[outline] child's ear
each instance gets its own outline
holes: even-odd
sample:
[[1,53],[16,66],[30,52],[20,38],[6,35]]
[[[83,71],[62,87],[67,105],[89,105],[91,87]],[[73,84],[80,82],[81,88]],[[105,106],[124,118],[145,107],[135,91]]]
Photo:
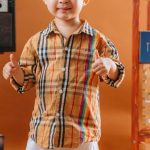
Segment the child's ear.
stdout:
[[88,4],[89,0],[83,0],[83,4],[86,5]]

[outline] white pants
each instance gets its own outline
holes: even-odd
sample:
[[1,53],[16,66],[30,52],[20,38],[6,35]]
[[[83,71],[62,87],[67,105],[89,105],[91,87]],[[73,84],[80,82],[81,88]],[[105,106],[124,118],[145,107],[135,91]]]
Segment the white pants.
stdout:
[[[77,148],[56,148],[53,150],[99,150],[98,145],[98,143],[96,142],[87,142],[89,143],[80,144],[82,145]],[[29,138],[27,144],[26,150],[49,150],[47,149],[43,149],[39,147],[38,146],[31,138]]]

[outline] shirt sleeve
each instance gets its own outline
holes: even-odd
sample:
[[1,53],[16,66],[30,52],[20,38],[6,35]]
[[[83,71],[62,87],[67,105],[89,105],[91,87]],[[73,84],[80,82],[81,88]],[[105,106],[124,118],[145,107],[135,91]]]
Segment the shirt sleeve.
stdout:
[[30,90],[35,85],[36,81],[35,72],[36,74],[37,61],[36,52],[34,48],[32,43],[32,39],[29,39],[27,43],[25,44],[24,48],[20,57],[19,64],[22,70],[23,70],[24,76],[24,80],[23,85],[19,85],[15,80],[14,78],[11,78],[10,81],[11,84],[14,89],[19,93],[24,93],[26,91]]
[[111,39],[109,39],[103,35],[101,35],[98,41],[97,48],[98,52],[100,57],[104,57],[111,58],[115,63],[118,69],[118,76],[116,80],[113,80],[111,79],[107,76],[103,77],[105,76],[99,76],[100,81],[104,81],[106,83],[110,86],[117,88],[120,85],[124,78],[125,72],[125,70],[124,65],[120,62],[119,57],[118,51],[114,45],[110,40]]

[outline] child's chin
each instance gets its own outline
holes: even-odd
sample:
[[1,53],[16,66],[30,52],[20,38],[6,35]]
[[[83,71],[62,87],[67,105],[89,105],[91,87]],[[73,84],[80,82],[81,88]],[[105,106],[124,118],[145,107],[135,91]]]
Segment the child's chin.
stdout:
[[72,19],[69,15],[65,14],[60,14],[62,15],[56,16],[56,18],[66,21]]

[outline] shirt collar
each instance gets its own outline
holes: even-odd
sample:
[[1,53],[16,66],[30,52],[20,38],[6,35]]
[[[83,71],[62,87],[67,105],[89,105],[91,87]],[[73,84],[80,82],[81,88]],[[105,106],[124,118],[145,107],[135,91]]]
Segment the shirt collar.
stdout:
[[[94,29],[90,26],[86,20],[80,20],[83,22],[81,26],[79,28],[74,34],[78,34],[83,33],[93,36],[94,34]],[[60,33],[57,28],[53,19],[49,24],[48,26],[43,32],[44,35],[49,35],[51,32]]]

